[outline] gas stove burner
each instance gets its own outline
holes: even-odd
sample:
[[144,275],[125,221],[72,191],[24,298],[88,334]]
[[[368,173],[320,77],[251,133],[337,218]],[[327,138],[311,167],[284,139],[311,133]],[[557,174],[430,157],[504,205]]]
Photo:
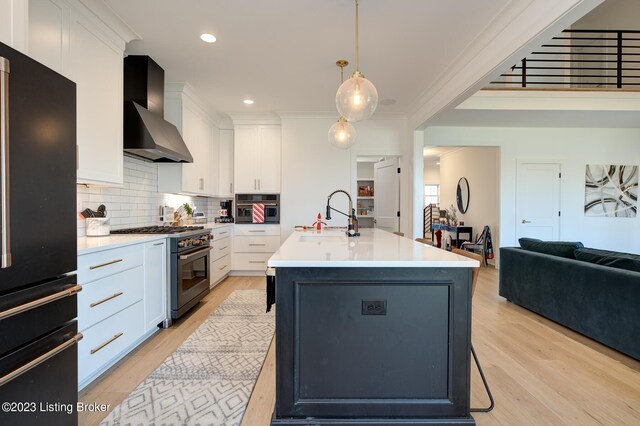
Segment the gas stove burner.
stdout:
[[204,229],[204,226],[150,226],[146,227],[130,228],[118,230],[112,230],[110,234],[174,234],[181,233],[189,231],[195,231]]

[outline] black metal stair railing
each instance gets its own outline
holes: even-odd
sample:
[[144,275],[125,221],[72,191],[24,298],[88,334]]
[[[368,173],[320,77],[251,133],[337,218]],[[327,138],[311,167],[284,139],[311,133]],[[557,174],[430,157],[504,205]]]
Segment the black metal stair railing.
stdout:
[[501,86],[510,87],[554,87],[563,86],[573,88],[600,88],[609,89],[640,88],[640,30],[603,30],[569,29],[563,31],[561,35],[553,38],[551,42],[542,46],[515,65],[509,71],[502,74],[499,79],[491,82],[490,88]]

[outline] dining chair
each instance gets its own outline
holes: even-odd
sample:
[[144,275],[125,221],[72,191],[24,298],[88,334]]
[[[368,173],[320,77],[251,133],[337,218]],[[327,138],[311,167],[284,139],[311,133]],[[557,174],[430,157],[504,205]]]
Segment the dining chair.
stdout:
[[[470,345],[472,355],[476,364],[491,404],[487,407],[471,408],[470,411],[475,412],[489,412],[495,407],[494,399],[485,376],[476,353],[471,340]],[[483,257],[476,253],[461,249],[453,248],[452,252],[459,255],[479,261],[481,266]],[[480,267],[472,267],[472,301],[475,292],[480,271]]]
[[486,257],[489,230],[490,230],[488,225],[484,227],[482,232],[478,237],[477,235],[474,243],[468,242],[463,242],[461,246],[462,249],[473,252],[479,251],[482,260],[481,263],[488,267],[488,263]]

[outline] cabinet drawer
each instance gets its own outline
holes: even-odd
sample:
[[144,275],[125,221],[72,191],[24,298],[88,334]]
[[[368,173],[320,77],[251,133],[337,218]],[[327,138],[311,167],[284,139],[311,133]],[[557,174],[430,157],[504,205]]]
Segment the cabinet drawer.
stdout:
[[211,283],[215,283],[230,272],[231,268],[231,256],[227,255],[211,263]]
[[266,270],[267,266],[267,262],[269,258],[274,254],[272,253],[234,253],[233,260],[233,270],[258,270],[262,271]]
[[242,224],[240,225],[234,225],[234,235],[239,236],[254,236],[259,235],[280,236],[280,225],[262,225]]
[[233,232],[233,226],[226,226],[228,227],[218,228],[212,229],[211,234],[213,235],[213,239],[214,241],[220,239],[226,238],[231,236]]
[[143,264],[144,252],[142,244],[129,246],[78,256],[78,275],[79,283],[83,285],[102,278]]
[[138,302],[131,306],[82,332],[85,337],[78,343],[78,378],[80,384],[91,375],[119,356],[125,350],[144,334],[144,310],[142,302]]
[[79,329],[82,331],[120,311],[126,307],[142,299],[144,291],[144,270],[141,265],[131,269],[97,280],[83,286],[83,291],[78,294],[78,315]]
[[212,245],[211,243],[212,248],[211,255],[211,260],[212,262],[219,259],[224,256],[229,254],[231,250],[231,238],[224,238],[219,240],[213,240]]
[[273,253],[278,250],[280,243],[280,236],[237,236],[234,240],[234,253],[241,253],[245,252],[258,253]]

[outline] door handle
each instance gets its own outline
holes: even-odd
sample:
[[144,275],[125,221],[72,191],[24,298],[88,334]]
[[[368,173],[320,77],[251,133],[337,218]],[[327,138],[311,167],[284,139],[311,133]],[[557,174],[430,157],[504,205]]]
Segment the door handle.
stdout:
[[78,333],[70,339],[61,344],[17,369],[0,378],[0,387],[23,374],[41,364],[66,349],[78,343],[83,337],[82,333]]
[[254,190],[257,190],[257,179],[254,179]]
[[1,225],[0,234],[0,268],[9,268],[12,263],[10,241],[10,208],[9,185],[9,110],[9,81],[10,63],[5,57],[0,57],[0,159],[0,227]]
[[532,222],[524,219],[522,219],[521,223],[524,224],[530,223]]
[[199,250],[190,254],[186,255],[182,255],[178,258],[181,260],[188,260],[201,254],[205,252],[211,251],[214,248],[212,247],[207,247],[207,248]]
[[258,190],[262,189],[261,188],[261,183],[259,178],[258,180]]
[[2,320],[21,313],[47,304],[63,298],[75,295],[82,290],[82,286],[77,284],[72,287],[45,297],[0,312],[0,320]]

